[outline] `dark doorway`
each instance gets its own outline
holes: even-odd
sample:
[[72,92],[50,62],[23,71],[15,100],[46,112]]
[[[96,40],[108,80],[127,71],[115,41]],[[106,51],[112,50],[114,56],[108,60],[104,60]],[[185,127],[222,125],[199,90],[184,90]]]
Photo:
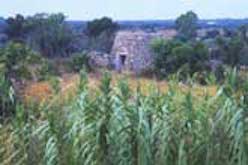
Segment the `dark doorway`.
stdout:
[[124,66],[125,64],[126,59],[126,55],[120,55],[121,65]]

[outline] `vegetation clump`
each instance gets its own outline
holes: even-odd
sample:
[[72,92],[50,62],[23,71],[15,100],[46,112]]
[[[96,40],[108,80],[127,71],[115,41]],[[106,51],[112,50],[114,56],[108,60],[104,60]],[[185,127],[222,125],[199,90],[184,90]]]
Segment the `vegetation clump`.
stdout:
[[87,53],[83,52],[85,53],[76,53],[72,55],[71,66],[72,70],[78,72],[82,69],[85,69],[89,71],[91,70],[90,61],[89,62],[90,58]]
[[197,14],[192,11],[190,11],[185,14],[183,14],[179,17],[177,18],[175,24],[176,22],[176,30],[177,28],[179,35],[177,36],[181,39],[185,40],[194,39],[197,35],[198,22],[198,18]]
[[114,41],[115,35],[115,33],[118,29],[119,28],[117,23],[112,20],[113,19],[106,17],[104,17],[100,19],[96,19],[87,23],[86,30],[85,30],[87,35],[89,38],[89,44],[91,49],[105,52],[110,53]]
[[51,70],[45,70],[45,66],[49,65],[48,64],[47,60],[43,58],[40,54],[32,50],[28,47],[23,44],[19,43],[10,42],[7,46],[1,49],[0,54],[0,61],[1,71],[8,77],[17,80],[36,80],[36,79],[40,80],[46,77],[46,75],[47,75],[53,71]]
[[199,42],[190,42],[186,43],[179,41],[175,40],[171,40],[167,41],[163,39],[154,40],[152,44],[152,48],[155,53],[154,62],[155,71],[157,75],[162,76],[167,76],[170,74],[174,74],[179,71],[181,70],[184,75],[192,75],[197,72],[201,72],[209,70],[207,63],[209,56],[207,48],[203,43]]

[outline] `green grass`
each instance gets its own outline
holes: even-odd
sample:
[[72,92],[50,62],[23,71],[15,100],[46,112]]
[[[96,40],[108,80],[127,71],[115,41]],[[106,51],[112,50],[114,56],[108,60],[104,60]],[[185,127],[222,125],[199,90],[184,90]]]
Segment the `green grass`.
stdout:
[[247,83],[243,82],[241,86],[237,80],[236,70],[229,73],[224,84],[218,87],[218,92],[213,96],[206,95],[199,97],[192,95],[193,91],[183,92],[177,89],[178,83],[170,80],[168,92],[161,92],[155,87],[151,87],[149,94],[143,95],[139,85],[134,93],[125,79],[119,81],[117,86],[113,87],[111,83],[111,77],[108,73],[102,79],[99,92],[93,98],[87,85],[87,76],[82,71],[76,99],[63,106],[53,104],[40,107],[26,108],[17,105],[15,117],[0,126],[0,164],[7,165],[29,164],[63,165],[248,165],[248,123]]

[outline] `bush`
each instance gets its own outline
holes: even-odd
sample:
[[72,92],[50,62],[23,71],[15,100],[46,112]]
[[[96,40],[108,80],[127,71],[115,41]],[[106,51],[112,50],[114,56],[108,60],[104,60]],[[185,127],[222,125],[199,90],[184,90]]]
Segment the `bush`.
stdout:
[[0,62],[2,66],[7,74],[7,75],[17,79],[29,79],[32,77],[30,68],[28,68],[28,66],[38,64],[40,64],[41,60],[42,60],[40,55],[24,45],[19,43],[14,43],[10,42],[5,48],[4,47],[0,53]]
[[71,66],[73,70],[74,71],[79,72],[80,70],[84,68],[84,69],[89,70],[91,69],[89,62],[89,56],[85,53],[75,53],[77,54],[73,54],[72,57]]
[[154,59],[154,63],[155,71],[158,76],[163,77],[176,73],[179,71],[184,74],[193,76],[192,75],[197,72],[207,71],[208,69],[207,63],[208,59],[208,50],[204,44],[200,42],[195,42],[185,43],[175,40],[166,41],[162,39],[157,39],[159,40],[155,40],[152,44],[152,48],[155,54]]
[[39,53],[35,52],[23,44],[10,42],[6,47],[5,47],[1,50],[0,51],[0,71],[5,72],[6,74],[9,78],[13,78],[16,80],[44,80],[48,78],[49,76],[57,74],[56,70],[55,70],[50,62],[42,57]]
[[241,60],[246,60],[241,58],[245,56],[242,55],[246,53],[245,46],[246,46],[245,42],[243,42],[238,36],[234,36],[236,37],[228,38],[219,37],[216,39],[216,43],[219,53],[219,55],[224,63],[232,67],[236,67],[236,66],[240,65]]
[[55,64],[49,61],[50,60],[43,59],[41,63],[37,69],[35,75],[37,80],[40,81],[49,80],[51,76],[52,77],[58,75],[59,75],[57,68],[53,65],[57,65]]

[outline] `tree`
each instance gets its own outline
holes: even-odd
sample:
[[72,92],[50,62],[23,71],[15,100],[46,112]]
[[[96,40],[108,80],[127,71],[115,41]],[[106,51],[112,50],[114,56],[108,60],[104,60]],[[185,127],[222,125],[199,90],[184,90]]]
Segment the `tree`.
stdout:
[[247,43],[248,43],[248,25],[243,25],[239,27],[238,32],[239,30],[239,35],[241,39],[242,40]]
[[155,40],[152,45],[152,50],[155,52],[154,61],[155,72],[160,76],[166,76],[169,74],[178,72],[181,69],[185,74],[189,74],[192,75],[196,72],[200,72],[204,71],[208,68],[206,63],[208,59],[208,50],[204,44],[200,42],[190,42],[186,43],[175,40],[166,41],[162,39],[158,39],[160,40]]
[[118,28],[118,24],[114,22],[113,21],[112,19],[107,17],[104,17],[100,19],[96,19],[87,23],[86,32],[87,36],[88,35],[90,42],[89,47],[92,49],[103,51],[108,53],[110,52],[114,41],[115,35],[115,33]]
[[190,39],[194,38],[196,35],[197,26],[198,18],[197,14],[191,11],[190,11],[185,14],[182,15],[176,19],[176,28],[178,31],[180,39],[181,38],[183,38],[187,40]]
[[27,44],[32,48],[38,51],[43,55],[48,57],[61,56],[66,56],[73,52],[73,46],[74,34],[72,30],[65,21],[65,15],[61,13],[55,14],[49,14],[41,13],[26,18],[19,14],[14,17],[7,18],[8,27],[6,31],[9,37],[13,41],[20,41]]
[[240,61],[240,59],[241,53],[245,45],[245,44],[239,36],[237,36],[230,38],[226,38],[220,37],[216,39],[216,41],[218,48],[220,56],[224,63],[233,67],[239,65]]
[[63,14],[59,13],[60,14],[50,14],[52,15],[44,14],[37,14],[32,17],[27,18],[27,28],[28,28],[30,32],[28,37],[27,40],[28,45],[29,45],[36,50],[40,51],[43,55],[48,57],[65,56],[73,52],[72,44],[74,37],[74,35],[72,31],[69,26],[65,23],[65,17]]
[[196,43],[192,43],[193,53],[190,57],[190,68],[192,72],[190,73],[193,74],[194,72],[198,72],[207,71],[205,70],[209,69],[207,65],[207,63],[209,59],[209,52],[207,47],[201,42],[194,42]]
[[181,42],[174,40],[169,41],[162,39],[156,39],[152,42],[151,46],[154,53],[154,68],[157,75],[162,76],[166,76],[168,73],[169,68],[170,68],[168,64],[169,64],[168,59],[169,59],[171,54],[172,54],[172,49],[177,46],[181,45]]
[[14,17],[9,17],[6,21],[8,25],[6,31],[6,33],[10,39],[18,41],[20,41],[24,39],[24,36],[27,31],[26,27],[25,26],[25,20],[24,16],[23,16],[19,14],[18,14]]
[[96,37],[100,36],[103,32],[107,32],[111,33],[115,32],[118,27],[117,23],[114,23],[111,18],[105,17],[104,17],[100,19],[96,19],[87,23],[87,27],[86,32],[90,37]]

